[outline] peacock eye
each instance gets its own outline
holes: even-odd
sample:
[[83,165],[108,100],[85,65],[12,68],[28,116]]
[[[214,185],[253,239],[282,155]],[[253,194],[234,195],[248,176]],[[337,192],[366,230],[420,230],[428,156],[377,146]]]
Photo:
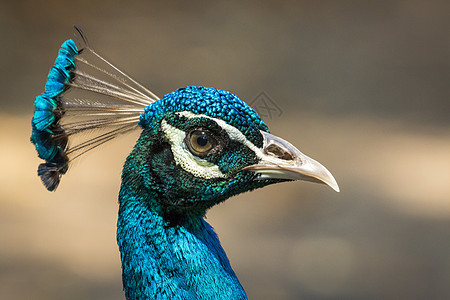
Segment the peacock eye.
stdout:
[[216,140],[211,133],[205,130],[199,129],[201,130],[194,130],[188,133],[185,140],[185,144],[186,144],[191,153],[197,156],[202,157],[206,156],[217,144]]

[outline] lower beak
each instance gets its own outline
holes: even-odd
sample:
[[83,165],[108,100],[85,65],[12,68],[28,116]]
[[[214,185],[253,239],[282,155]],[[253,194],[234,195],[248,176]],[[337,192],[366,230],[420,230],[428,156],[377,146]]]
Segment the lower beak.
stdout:
[[262,150],[259,154],[261,160],[258,164],[252,165],[244,168],[243,170],[249,170],[258,174],[260,179],[276,179],[299,180],[303,180],[326,184],[337,192],[340,191],[338,184],[330,172],[321,164],[305,155],[290,143],[280,138],[263,131],[260,131],[264,138],[264,142]]

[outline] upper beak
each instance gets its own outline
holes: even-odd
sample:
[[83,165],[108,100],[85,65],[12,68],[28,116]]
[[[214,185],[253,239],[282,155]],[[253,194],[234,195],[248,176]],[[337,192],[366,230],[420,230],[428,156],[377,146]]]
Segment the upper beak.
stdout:
[[261,175],[258,177],[262,179],[274,178],[279,179],[302,180],[311,181],[321,183],[325,183],[337,192],[340,191],[338,184],[330,172],[321,164],[305,155],[290,143],[278,137],[263,131],[260,131],[264,138],[264,142],[262,150],[259,154],[261,160],[258,164],[252,165],[244,168],[243,170],[250,170]]

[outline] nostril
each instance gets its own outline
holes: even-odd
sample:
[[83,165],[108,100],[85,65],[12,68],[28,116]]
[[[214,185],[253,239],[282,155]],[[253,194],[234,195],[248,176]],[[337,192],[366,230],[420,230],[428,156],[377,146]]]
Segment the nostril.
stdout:
[[293,160],[293,157],[291,153],[275,144],[271,144],[266,147],[265,152],[273,155],[280,159],[287,160]]

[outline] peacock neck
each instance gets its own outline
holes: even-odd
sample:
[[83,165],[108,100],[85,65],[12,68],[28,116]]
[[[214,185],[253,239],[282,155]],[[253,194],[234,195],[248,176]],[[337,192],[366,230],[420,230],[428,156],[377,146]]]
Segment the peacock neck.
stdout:
[[245,293],[230,265],[227,257],[213,229],[201,216],[195,217],[190,217],[179,224],[174,224],[165,218],[153,195],[136,195],[128,185],[122,184],[119,200],[120,204],[118,223],[117,239],[122,258],[123,285],[127,299],[246,299]]

